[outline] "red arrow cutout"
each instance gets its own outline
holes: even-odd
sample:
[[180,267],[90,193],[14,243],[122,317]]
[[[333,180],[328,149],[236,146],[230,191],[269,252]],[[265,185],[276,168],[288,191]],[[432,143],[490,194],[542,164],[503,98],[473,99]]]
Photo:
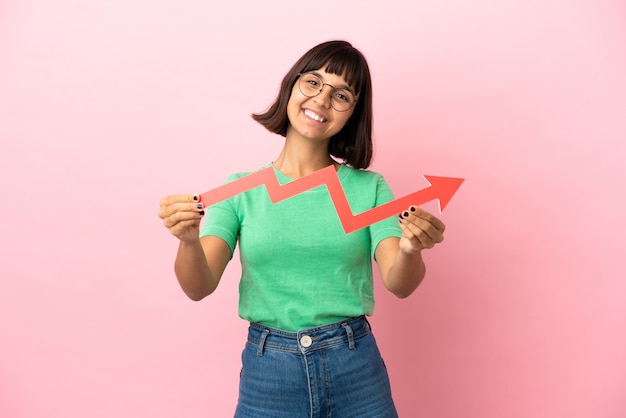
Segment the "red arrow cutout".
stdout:
[[340,221],[346,234],[350,233],[392,216],[396,216],[413,204],[417,206],[438,198],[440,213],[445,208],[464,180],[463,178],[442,177],[423,175],[431,186],[355,215],[353,214],[333,165],[327,167],[283,185],[278,182],[272,166],[266,168],[243,177],[201,194],[199,199],[205,206],[209,206],[238,194],[262,185],[266,187],[268,194],[273,204],[308,190],[322,185],[326,185],[337,212]]

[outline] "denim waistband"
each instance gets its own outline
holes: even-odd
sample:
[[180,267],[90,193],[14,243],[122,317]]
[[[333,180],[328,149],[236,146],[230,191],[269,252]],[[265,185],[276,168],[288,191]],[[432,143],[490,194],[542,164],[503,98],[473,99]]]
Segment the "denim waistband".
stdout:
[[291,332],[265,326],[258,323],[250,323],[248,334],[248,342],[258,345],[258,355],[262,357],[264,350],[269,349],[291,352],[299,352],[303,353],[344,344],[347,344],[350,349],[355,349],[357,339],[370,333],[372,328],[364,315],[329,324],[301,330],[297,332]]

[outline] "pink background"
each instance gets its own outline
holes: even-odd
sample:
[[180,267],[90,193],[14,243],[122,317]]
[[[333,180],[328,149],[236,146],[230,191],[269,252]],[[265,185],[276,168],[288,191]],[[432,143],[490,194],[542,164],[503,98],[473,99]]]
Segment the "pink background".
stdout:
[[157,0],[4,0],[0,5],[1,262],[0,267],[0,416],[10,418],[53,417],[229,417],[236,403],[239,362],[246,326],[236,315],[237,263],[231,263],[216,294],[198,304],[185,299],[171,270],[176,246],[156,215],[159,198],[172,193],[203,192],[220,184],[230,172],[255,169],[276,157],[283,140],[264,131],[248,115],[269,105],[287,68],[308,48],[326,39],[346,38],[365,53],[371,65],[375,92],[377,154],[372,168],[384,174],[398,197],[426,186],[421,173],[468,178],[441,217],[447,225],[446,241],[426,254],[429,276],[413,296],[401,301],[377,287],[378,304],[372,322],[391,375],[395,397],[401,417],[458,418],[617,418],[626,416],[626,289],[623,265],[626,225],[624,213],[626,117],[626,4],[620,0],[475,0],[419,1],[221,2]]

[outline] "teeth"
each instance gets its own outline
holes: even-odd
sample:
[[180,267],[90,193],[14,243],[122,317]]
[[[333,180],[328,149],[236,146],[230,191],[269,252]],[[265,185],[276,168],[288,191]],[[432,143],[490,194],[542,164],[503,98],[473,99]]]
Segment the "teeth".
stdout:
[[319,122],[325,122],[326,120],[324,118],[309,110],[305,110],[304,112],[306,116]]

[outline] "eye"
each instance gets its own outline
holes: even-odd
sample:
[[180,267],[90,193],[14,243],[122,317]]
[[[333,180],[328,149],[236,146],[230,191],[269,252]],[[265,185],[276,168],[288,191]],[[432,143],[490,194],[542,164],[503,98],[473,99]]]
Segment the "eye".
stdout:
[[337,100],[348,103],[351,103],[351,95],[348,93],[342,90],[340,90],[335,92],[334,96]]
[[304,77],[303,75],[303,80],[307,85],[308,86],[315,88],[319,88],[321,86],[321,82],[317,77],[310,75],[305,75]]

